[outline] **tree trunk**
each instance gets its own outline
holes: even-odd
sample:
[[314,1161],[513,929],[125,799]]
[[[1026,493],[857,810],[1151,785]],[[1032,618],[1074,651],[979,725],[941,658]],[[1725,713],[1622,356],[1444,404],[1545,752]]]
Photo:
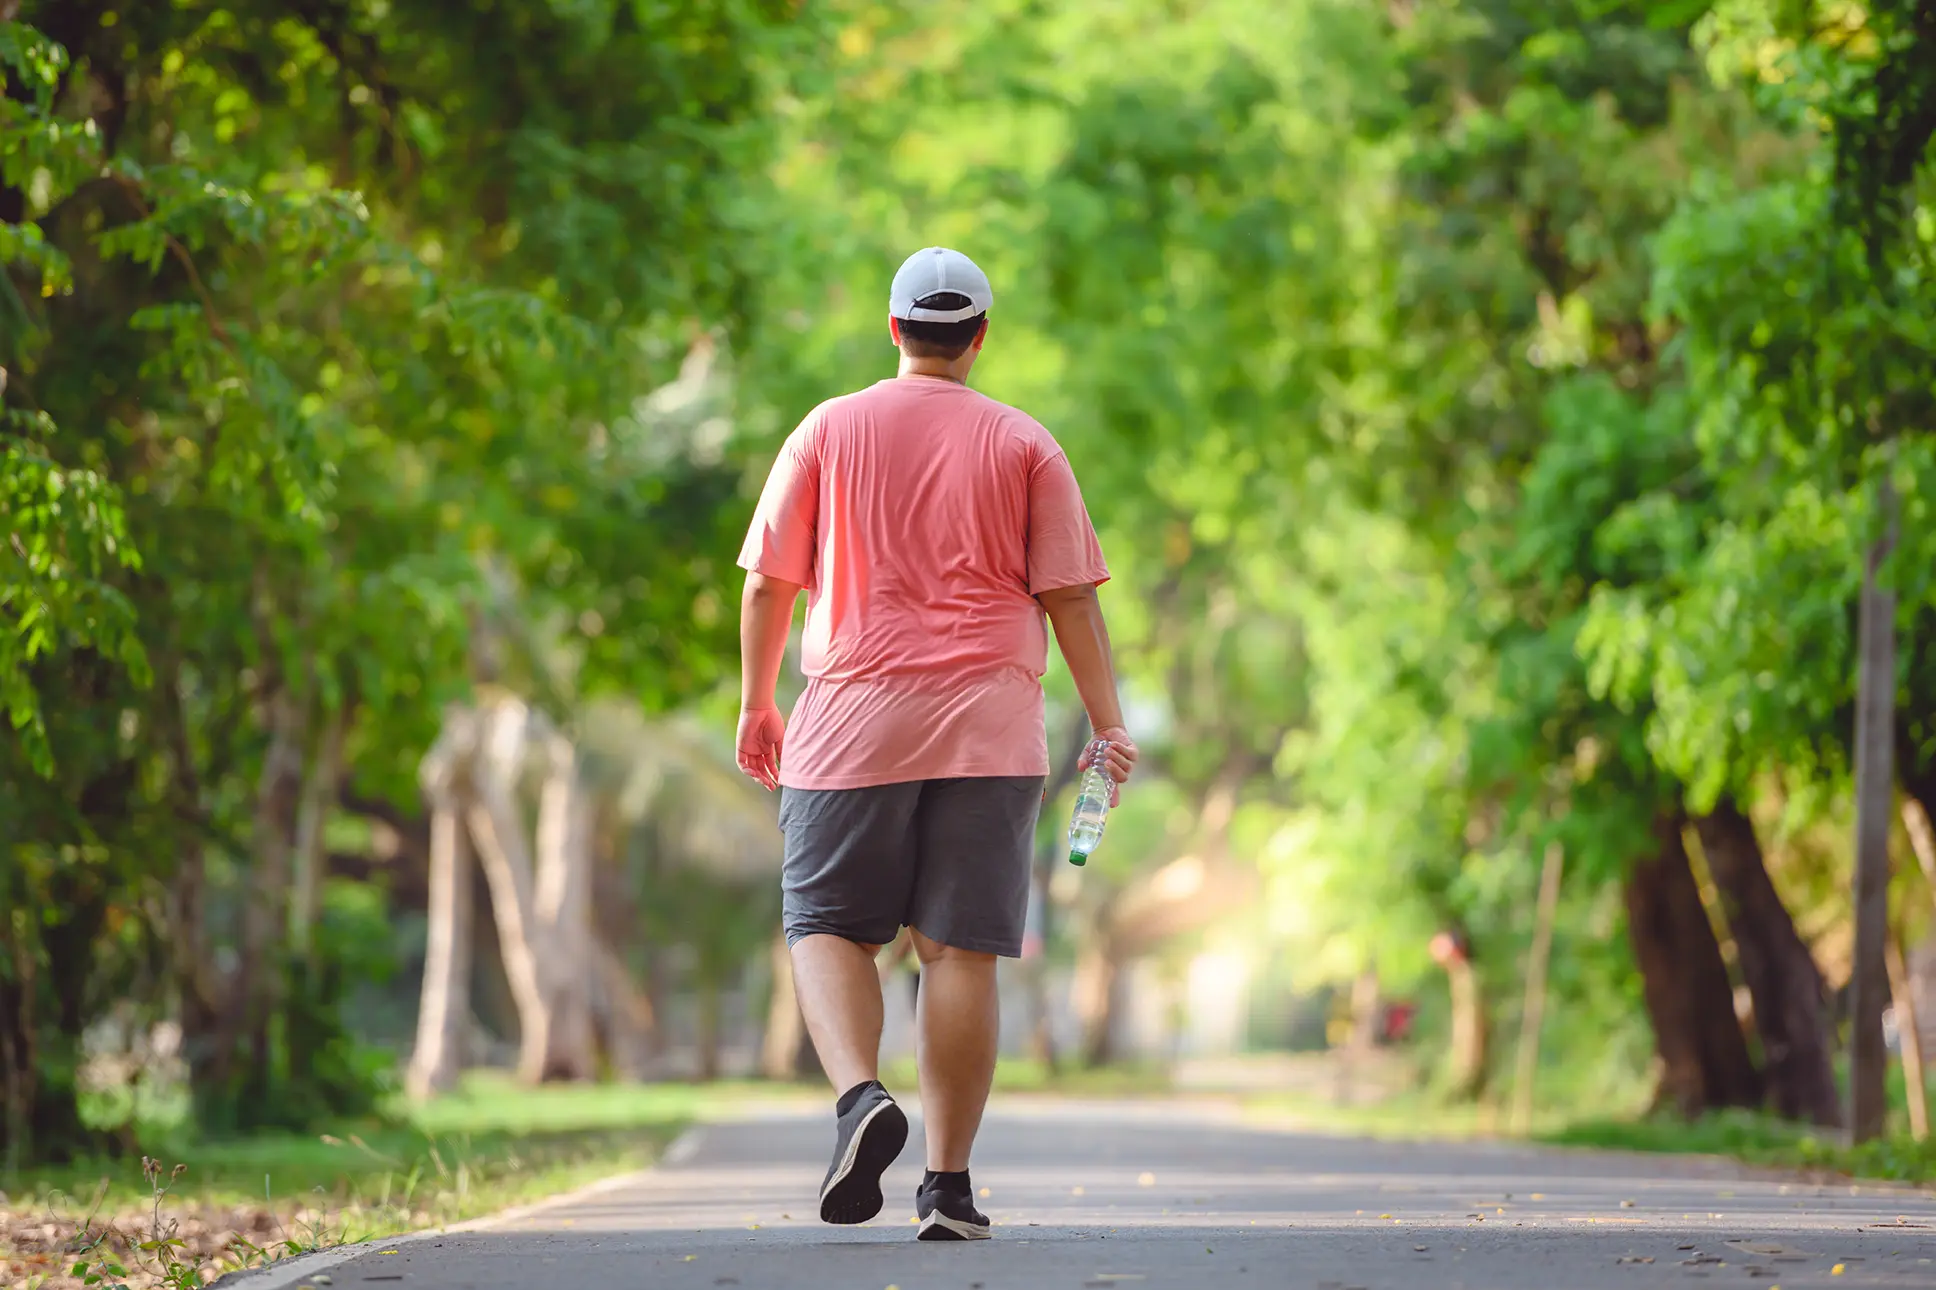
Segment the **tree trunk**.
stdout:
[[473,793],[467,800],[467,820],[480,864],[487,877],[504,970],[518,1011],[520,1053],[518,1073],[521,1080],[535,1085],[544,1078],[550,1046],[551,1000],[542,980],[542,931],[535,918],[535,878],[515,794],[515,777],[525,718],[521,705],[503,705],[482,715],[477,743],[480,751],[472,770]]
[[594,938],[592,950],[595,989],[592,1003],[594,1036],[611,1069],[625,1079],[643,1078],[653,1049],[657,1018],[646,995],[642,992],[624,958],[601,938]]
[[204,845],[198,838],[185,838],[175,874],[163,898],[169,932],[167,947],[178,1012],[181,1054],[191,1092],[213,1088],[220,1041],[219,987],[216,981],[205,923],[206,862]]
[[[1032,936],[1025,937],[1026,983],[1031,1021],[1030,1050],[1046,1071],[1053,1073],[1058,1067],[1050,989],[1049,954],[1054,935],[1055,912],[1050,893],[1056,866],[1065,857],[1059,834],[1052,834],[1037,847],[1033,862],[1031,913],[1033,917]],[[1072,713],[1064,743],[1064,756],[1053,765],[1044,792],[1044,805],[1056,803],[1077,779],[1076,765],[1093,732],[1085,714],[1079,710]]]
[[1465,1100],[1479,1097],[1487,1081],[1489,1028],[1482,988],[1470,958],[1470,939],[1463,927],[1455,925],[1434,935],[1430,943],[1431,958],[1447,973],[1451,1019],[1447,1071],[1452,1096]]
[[1512,1122],[1515,1132],[1524,1134],[1529,1129],[1534,1103],[1533,1096],[1546,991],[1546,980],[1563,870],[1563,850],[1556,841],[1546,847],[1537,904],[1535,931],[1528,962],[1513,1091]]
[[1059,1055],[1055,1041],[1050,969],[1048,950],[1052,915],[1048,876],[1039,863],[1031,881],[1031,909],[1035,924],[1032,936],[1025,936],[1024,970],[1029,1006],[1029,1053],[1048,1074],[1055,1074],[1059,1067]]
[[1905,1086],[1907,1108],[1913,1137],[1918,1141],[1926,1139],[1929,1131],[1927,1093],[1922,1058],[1922,1040],[1913,987],[1903,955],[1899,937],[1892,934],[1885,950],[1894,1012],[1897,1020],[1898,1042]]
[[18,904],[0,914],[0,951],[4,951],[4,961],[0,963],[0,1080],[4,1080],[6,1149],[3,1163],[8,1179],[14,1178],[33,1152],[34,1113],[38,1091],[36,947],[28,939],[37,930],[28,917],[28,903],[23,895],[7,890],[9,900]]
[[539,976],[547,998],[550,1021],[542,1070],[543,1079],[589,1079],[595,1076],[595,1049],[590,998],[592,937],[590,893],[590,815],[588,798],[578,780],[576,751],[568,738],[554,732],[544,737],[545,777],[541,790],[536,834],[537,866],[534,898],[538,925],[543,929],[544,955]]
[[794,1078],[805,1027],[796,992],[790,953],[783,931],[777,931],[772,941],[769,955],[772,983],[761,1053],[761,1070],[766,1079],[786,1082]]
[[[237,967],[225,985],[227,997],[217,1035],[216,1072],[218,1088],[210,1091],[227,1105],[224,1117],[240,1127],[255,1123],[268,1115],[276,1069],[271,1040],[271,1022],[282,998],[285,969],[282,954],[287,926],[291,852],[303,770],[302,709],[296,697],[281,689],[269,699],[269,740],[259,777],[251,843],[251,869],[243,913]],[[243,1070],[234,1068],[241,1048],[247,1049]]]
[[1760,1101],[1758,1079],[1736,1016],[1726,967],[1691,872],[1681,832],[1684,819],[1678,811],[1663,812],[1654,820],[1655,851],[1637,860],[1625,884],[1630,940],[1643,981],[1644,999],[1662,1063],[1660,1098],[1670,1100],[1689,1119],[1713,1108],[1756,1105]]
[[[525,705],[515,699],[500,698],[473,717],[456,713],[448,721],[472,721],[473,732],[459,739],[477,750],[471,764],[467,819],[479,860],[488,880],[503,964],[519,1015],[519,1078],[530,1084],[555,1079],[590,1079],[596,1072],[591,1006],[590,825],[588,802],[576,778],[576,756],[568,740],[544,728]],[[543,740],[545,777],[540,795],[536,863],[524,834],[517,789],[531,742]]]
[[316,753],[303,780],[294,831],[290,926],[293,953],[313,964],[313,930],[321,911],[323,882],[327,870],[325,829],[340,779],[347,711],[341,707],[327,715]]
[[1932,827],[1925,805],[1915,797],[1905,794],[1900,805],[1900,813],[1914,854],[1923,873],[1928,894],[1936,901],[1936,832]]
[[455,787],[446,780],[427,787],[432,806],[427,947],[415,1049],[405,1079],[409,1096],[420,1099],[455,1087],[465,1063],[464,1042],[470,1018],[470,954],[472,931],[472,890],[469,849]]
[[1376,970],[1367,970],[1359,973],[1354,980],[1350,998],[1350,1025],[1346,1048],[1353,1056],[1362,1056],[1370,1053],[1376,1044],[1381,998],[1380,982]]
[[1803,942],[1770,879],[1752,823],[1731,798],[1723,797],[1710,812],[1694,822],[1709,869],[1721,893],[1726,919],[1736,945],[1743,978],[1753,1000],[1755,1019],[1762,1043],[1767,1091],[1779,1115],[1832,1126],[1841,1123],[1840,1096],[1833,1069],[1823,981],[1807,945]]
[[720,1077],[722,1068],[722,1054],[723,992],[720,983],[713,981],[702,984],[699,992],[697,1016],[698,1034],[699,1079],[703,1082],[714,1082]]
[[1080,1028],[1083,1065],[1092,1069],[1108,1065],[1115,1058],[1114,1035],[1115,1012],[1119,988],[1120,966],[1111,947],[1101,937],[1091,937],[1078,954],[1073,990]]
[[1450,1079],[1455,1096],[1467,1100],[1478,1097],[1485,1087],[1489,1057],[1489,1029],[1481,986],[1475,969],[1468,958],[1462,956],[1446,965],[1451,1002]]
[[1880,1020],[1889,993],[1885,944],[1888,932],[1889,832],[1894,803],[1895,593],[1883,580],[1882,571],[1895,545],[1898,522],[1893,488],[1886,473],[1877,483],[1877,506],[1883,529],[1867,553],[1859,610],[1859,663],[1855,742],[1856,821],[1854,899],[1855,937],[1851,984],[1851,1108],[1848,1122],[1854,1142],[1867,1141],[1883,1132],[1886,1114],[1886,1053]]

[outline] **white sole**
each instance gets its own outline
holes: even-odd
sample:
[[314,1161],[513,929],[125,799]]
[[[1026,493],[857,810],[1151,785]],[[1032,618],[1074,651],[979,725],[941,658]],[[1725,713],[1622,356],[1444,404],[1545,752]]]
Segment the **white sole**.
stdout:
[[991,1234],[989,1226],[953,1219],[935,1209],[922,1221],[918,1235],[925,1238],[927,1233],[938,1228],[952,1233],[956,1240],[988,1240]]
[[866,1115],[850,1139],[839,1168],[824,1184],[820,1196],[823,1201],[830,1192],[850,1175],[856,1163],[862,1144],[873,1121],[883,1112],[894,1104],[891,1099],[884,1099]]

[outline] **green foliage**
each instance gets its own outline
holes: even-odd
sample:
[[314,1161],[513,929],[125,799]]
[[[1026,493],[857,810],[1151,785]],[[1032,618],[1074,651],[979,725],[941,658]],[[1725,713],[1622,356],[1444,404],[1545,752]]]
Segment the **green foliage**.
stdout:
[[[0,751],[0,892],[52,917],[11,923],[0,998],[32,1002],[46,1090],[70,1101],[79,1030],[117,994],[200,1026],[203,1102],[295,1123],[368,1108],[383,1086],[341,1019],[346,986],[382,976],[381,909],[335,901],[301,962],[248,936],[252,915],[284,901],[294,806],[340,724],[350,798],[408,808],[443,705],[485,683],[518,689],[596,744],[603,697],[705,712],[734,668],[732,560],[765,449],[826,394],[885,375],[884,279],[910,246],[954,242],[989,268],[999,299],[977,385],[1040,416],[1069,450],[1117,575],[1106,596],[1147,762],[1093,866],[1063,881],[1098,936],[1112,901],[1185,853],[1259,869],[1270,926],[1309,989],[1374,968],[1392,989],[1438,991],[1430,938],[1455,931],[1471,949],[1499,1036],[1514,1023],[1540,857],[1554,843],[1567,855],[1546,1053],[1561,1068],[1598,1042],[1614,1052],[1579,1082],[1603,1093],[1642,1065],[1620,886],[1659,816],[1735,799],[1783,811],[1780,842],[1834,817],[1847,776],[1854,596],[1880,471],[1905,499],[1898,560],[1911,750],[1931,727],[1936,414],[1929,36],[1905,4],[1233,0],[1060,9],[1002,0],[954,13],[894,2],[443,6],[363,0],[318,10],[186,0],[119,10],[28,2],[0,32],[0,352],[0,702],[21,738]],[[615,740],[601,775],[654,801],[624,821],[654,941],[692,943],[708,991],[765,947],[767,819],[720,784],[708,751],[667,724]],[[231,1095],[254,1029],[277,1050],[248,1107]],[[1820,856],[1776,879],[1830,924]]]
[[1584,1120],[1543,1137],[1556,1144],[1619,1150],[1719,1155],[1767,1167],[1805,1170],[1851,1178],[1925,1184],[1936,1177],[1936,1152],[1927,1140],[1919,1141],[1899,1125],[1892,1133],[1852,1146],[1835,1137],[1752,1112],[1730,1111],[1707,1116],[1691,1124],[1681,1120]]
[[[0,106],[0,485],[12,530],[0,553],[0,704],[26,739],[0,751],[0,877],[29,909],[61,903],[47,876],[62,862],[93,876],[103,914],[76,938],[34,929],[0,974],[46,1005],[32,1010],[52,1052],[125,986],[95,969],[109,927],[134,928],[129,954],[152,967],[140,1003],[184,1014],[201,1101],[241,1123],[342,1113],[381,1092],[340,1017],[344,971],[367,977],[369,961],[339,961],[326,924],[316,959],[299,968],[247,929],[289,880],[269,856],[291,842],[297,779],[318,774],[325,726],[340,722],[354,783],[365,797],[413,800],[416,762],[446,702],[479,675],[524,686],[562,710],[582,695],[618,688],[659,706],[687,698],[726,670],[731,637],[715,584],[740,506],[730,407],[705,359],[739,323],[775,65],[814,30],[784,4],[454,11],[433,5],[355,5],[300,15],[262,4],[139,6],[125,13],[29,2],[0,32],[8,92]],[[171,887],[196,892],[186,909],[169,909]]]

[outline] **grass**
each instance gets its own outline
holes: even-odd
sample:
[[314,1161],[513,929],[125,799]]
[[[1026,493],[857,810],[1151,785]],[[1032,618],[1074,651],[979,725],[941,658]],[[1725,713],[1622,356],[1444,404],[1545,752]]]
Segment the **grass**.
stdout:
[[1755,1113],[1733,1111],[1712,1114],[1692,1123],[1666,1118],[1635,1120],[1582,1120],[1541,1136],[1539,1140],[1557,1145],[1648,1152],[1712,1154],[1752,1164],[1846,1177],[1927,1185],[1936,1183],[1936,1140],[1918,1141],[1900,1130],[1859,1145],[1849,1145],[1836,1131],[1812,1129]]
[[[1738,1111],[1717,1112],[1690,1122],[1671,1115],[1608,1115],[1569,1103],[1538,1108],[1524,1134],[1512,1132],[1505,1113],[1494,1105],[1450,1102],[1418,1089],[1360,1105],[1340,1105],[1312,1095],[1268,1094],[1245,1099],[1246,1108],[1262,1119],[1294,1123],[1300,1127],[1393,1140],[1516,1139],[1560,1147],[1718,1156],[1748,1164],[1852,1179],[1936,1185],[1936,1138],[1919,1142],[1909,1133],[1902,1112],[1893,1113],[1886,1135],[1861,1145],[1850,1145],[1841,1132],[1797,1124],[1766,1114]],[[1895,1108],[1902,1105],[1900,1077],[1895,1076],[1890,1087]]]
[[[66,1275],[78,1247],[95,1240],[102,1252],[139,1261],[139,1244],[171,1229],[182,1242],[181,1255],[209,1275],[240,1263],[457,1222],[647,1165],[686,1123],[747,1097],[755,1086],[617,1085],[524,1089],[503,1078],[480,1074],[454,1093],[389,1122],[350,1123],[316,1135],[263,1134],[229,1140],[199,1140],[176,1126],[142,1134],[142,1151],[161,1162],[162,1176],[152,1182],[139,1159],[92,1161],[36,1170],[10,1182],[8,1202],[0,1202],[0,1263],[11,1283],[51,1290],[79,1282]],[[127,1284],[173,1285],[131,1276]]]
[[[445,1192],[447,1201],[492,1200],[564,1170],[648,1156],[711,1101],[731,1096],[734,1090],[665,1085],[523,1088],[502,1077],[478,1076],[460,1090],[389,1122],[346,1124],[316,1135],[266,1133],[231,1139],[201,1140],[173,1126],[143,1135],[143,1152],[190,1168],[173,1193],[180,1202],[230,1206],[325,1196],[339,1204],[385,1196],[398,1205]],[[106,1208],[148,1199],[138,1160],[87,1161],[31,1172],[17,1192],[91,1198],[106,1183]]]

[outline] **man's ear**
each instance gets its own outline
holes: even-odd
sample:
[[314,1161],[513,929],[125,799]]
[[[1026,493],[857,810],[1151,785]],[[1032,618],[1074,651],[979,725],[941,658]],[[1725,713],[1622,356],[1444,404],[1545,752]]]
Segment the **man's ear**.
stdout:
[[899,348],[901,344],[901,338],[899,320],[890,313],[889,322],[890,337],[895,346]]
[[977,351],[981,350],[988,332],[989,320],[985,316],[972,344],[972,348]]

